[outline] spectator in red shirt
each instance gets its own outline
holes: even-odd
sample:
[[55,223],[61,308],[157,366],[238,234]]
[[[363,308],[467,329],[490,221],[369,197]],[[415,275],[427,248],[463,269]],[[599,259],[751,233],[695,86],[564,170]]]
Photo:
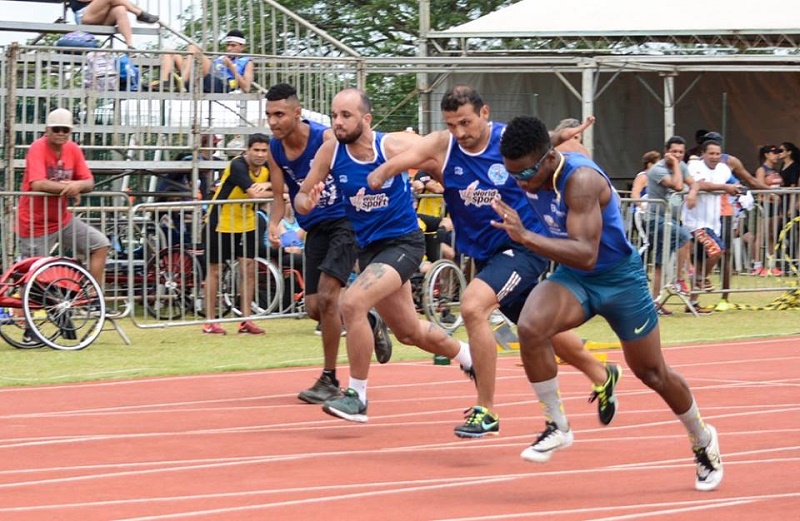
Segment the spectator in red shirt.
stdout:
[[55,244],[59,244],[59,251],[71,250],[74,254],[88,258],[90,274],[102,284],[105,265],[110,243],[105,235],[73,215],[67,205],[79,203],[81,194],[94,190],[94,180],[79,146],[70,139],[73,123],[72,113],[66,109],[58,108],[49,113],[46,120],[45,135],[34,142],[27,153],[25,170],[22,185],[22,192],[43,192],[59,196],[24,195],[19,198],[17,232],[20,239],[19,254],[24,257],[48,255]]

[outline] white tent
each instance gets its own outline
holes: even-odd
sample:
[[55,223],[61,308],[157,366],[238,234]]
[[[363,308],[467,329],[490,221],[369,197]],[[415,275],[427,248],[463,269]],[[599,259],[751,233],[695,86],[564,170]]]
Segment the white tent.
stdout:
[[[428,35],[442,54],[452,53],[453,71],[437,88],[430,102],[437,107],[436,96],[453,83],[467,83],[479,89],[497,121],[505,121],[518,114],[536,114],[552,127],[565,117],[597,116],[598,122],[588,138],[596,159],[624,186],[639,169],[639,159],[646,150],[661,150],[666,137],[673,134],[683,135],[692,147],[696,129],[718,130],[725,135],[727,150],[742,159],[751,172],[755,170],[757,145],[785,141],[800,143],[800,11],[784,1],[768,0],[744,6],[728,0],[645,2],[630,0],[573,0],[565,4],[541,0],[524,0],[475,20]],[[458,65],[489,56],[498,64],[479,72]]]

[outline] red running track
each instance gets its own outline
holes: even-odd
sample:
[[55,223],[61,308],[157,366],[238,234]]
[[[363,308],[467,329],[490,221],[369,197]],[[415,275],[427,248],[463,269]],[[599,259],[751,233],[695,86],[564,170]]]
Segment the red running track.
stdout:
[[[619,385],[620,413],[610,427],[599,426],[584,377],[568,366],[561,369],[562,390],[577,441],[546,464],[525,463],[518,455],[544,426],[541,414],[515,355],[499,359],[497,409],[501,417],[502,436],[478,440],[458,440],[451,432],[475,397],[472,385],[455,366],[436,366],[428,362],[374,365],[370,377],[370,423],[352,424],[324,415],[318,406],[300,404],[294,395],[317,377],[318,367],[0,390],[0,520],[74,520],[372,520],[590,520],[667,519],[782,520],[794,518],[800,508],[800,348],[796,338],[666,348],[667,360],[689,380],[705,418],[719,429],[726,478],[717,491],[704,493],[694,491],[694,466],[686,433],[664,404],[627,371]],[[615,351],[608,358],[621,362],[622,353]]]

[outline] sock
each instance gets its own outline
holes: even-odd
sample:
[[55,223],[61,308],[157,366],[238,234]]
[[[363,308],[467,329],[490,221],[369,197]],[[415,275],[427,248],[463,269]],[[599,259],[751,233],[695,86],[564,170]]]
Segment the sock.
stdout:
[[473,364],[469,347],[468,343],[459,340],[460,349],[458,354],[454,358],[459,364],[465,368],[471,368]]
[[540,382],[531,382],[531,386],[535,393],[544,412],[547,422],[554,422],[560,430],[565,432],[569,430],[569,424],[565,414],[560,394],[557,377]]
[[339,382],[337,378],[336,377],[336,369],[323,369],[322,374],[324,376],[328,376],[332,383],[338,387],[339,386]]
[[349,382],[349,388],[355,390],[358,395],[360,400],[363,404],[367,404],[367,380],[360,380],[355,378],[351,376]]
[[684,413],[677,416],[688,431],[689,437],[693,447],[705,447],[710,443],[711,437],[700,414],[694,398],[693,397],[691,407]]

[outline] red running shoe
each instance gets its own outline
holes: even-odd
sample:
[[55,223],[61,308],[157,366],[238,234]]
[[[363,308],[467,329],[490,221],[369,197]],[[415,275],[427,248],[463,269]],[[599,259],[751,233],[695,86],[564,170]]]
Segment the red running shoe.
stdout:
[[251,321],[245,321],[240,324],[238,331],[239,334],[247,334],[258,335],[265,334],[264,330]]
[[226,335],[227,333],[219,324],[215,323],[210,323],[203,326],[202,332],[205,334],[215,334]]

